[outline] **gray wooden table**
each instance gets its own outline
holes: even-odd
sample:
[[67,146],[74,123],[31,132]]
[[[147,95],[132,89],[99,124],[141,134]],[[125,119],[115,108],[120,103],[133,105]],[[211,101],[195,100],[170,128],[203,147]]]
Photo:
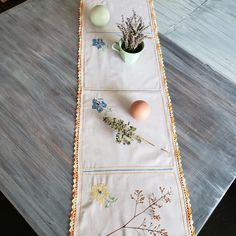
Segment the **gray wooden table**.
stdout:
[[[17,7],[0,15],[0,189],[39,235],[67,235],[69,214],[71,205],[73,134],[75,109],[76,77],[77,24],[79,0],[29,0]],[[236,85],[232,82],[177,45],[166,36],[161,35],[161,39],[170,91],[172,98],[178,134],[186,180],[189,188],[196,231],[199,231],[236,176],[236,91]]]

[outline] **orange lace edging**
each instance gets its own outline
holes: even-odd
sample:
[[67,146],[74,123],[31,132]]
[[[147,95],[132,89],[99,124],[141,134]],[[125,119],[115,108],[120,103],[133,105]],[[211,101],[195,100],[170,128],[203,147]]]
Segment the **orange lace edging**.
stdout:
[[191,206],[190,201],[189,194],[184,176],[181,159],[181,156],[178,144],[175,124],[173,111],[171,99],[169,93],[167,80],[165,72],[165,68],[163,60],[163,58],[158,31],[156,16],[155,11],[154,4],[153,0],[150,0],[151,12],[154,29],[154,33],[156,41],[157,41],[156,45],[158,53],[162,78],[163,88],[164,86],[164,91],[166,95],[168,104],[168,108],[171,124],[171,129],[173,140],[174,145],[175,155],[177,162],[178,174],[179,174],[181,186],[183,191],[185,207],[186,211],[187,222],[189,227],[190,233],[191,236],[195,236],[195,230],[193,225],[192,214]]

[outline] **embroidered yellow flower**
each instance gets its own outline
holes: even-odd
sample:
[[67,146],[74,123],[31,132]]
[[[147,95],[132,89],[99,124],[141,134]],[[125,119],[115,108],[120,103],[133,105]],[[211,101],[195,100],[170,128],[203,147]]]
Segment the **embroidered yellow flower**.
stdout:
[[106,185],[102,184],[98,184],[100,185],[93,185],[91,189],[91,197],[95,200],[100,204],[102,205],[104,204],[106,200],[109,196],[110,195]]

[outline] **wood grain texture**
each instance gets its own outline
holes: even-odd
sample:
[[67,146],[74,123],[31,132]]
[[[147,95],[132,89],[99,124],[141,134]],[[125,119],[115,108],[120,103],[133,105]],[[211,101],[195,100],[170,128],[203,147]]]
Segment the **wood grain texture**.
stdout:
[[71,204],[73,136],[76,92],[77,24],[79,1],[35,1],[26,2],[11,10],[0,15],[0,109],[0,189],[21,213],[39,235],[67,235],[70,208]]
[[206,0],[176,0],[167,0],[169,1],[163,0],[154,0],[154,6],[157,14],[159,31],[163,34],[165,34],[174,29],[176,25],[177,25],[186,18],[194,11],[202,5]]
[[[0,15],[0,167],[0,189],[8,198],[30,224],[39,235],[67,235],[70,208],[71,204],[73,135],[75,107],[76,81],[77,26],[79,0],[30,0]],[[192,56],[165,37],[161,38],[170,90],[172,97],[180,146],[183,158],[183,163],[186,179],[189,187],[196,229],[200,229],[236,175],[235,147],[236,119],[235,121],[236,102],[235,85],[203,63]]]
[[201,61],[206,64],[225,77],[236,83],[236,26],[236,0],[193,0],[195,1],[183,0],[179,1],[173,0],[169,1],[163,0],[159,0],[156,4],[157,13],[159,21],[160,32],[172,40],[179,46],[189,52]]
[[214,71],[209,67],[195,58],[162,35],[161,40],[165,62],[170,94],[171,94],[176,123],[184,171],[190,192],[190,196],[192,207],[194,224],[198,233],[236,176],[236,149],[235,145],[236,141],[236,85]]

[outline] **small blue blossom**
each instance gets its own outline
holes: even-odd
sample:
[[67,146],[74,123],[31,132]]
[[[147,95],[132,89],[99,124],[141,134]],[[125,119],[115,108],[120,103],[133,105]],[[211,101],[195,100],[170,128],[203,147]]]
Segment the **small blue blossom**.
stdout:
[[94,46],[98,49],[102,49],[106,47],[106,43],[102,40],[104,39],[99,38],[95,38],[93,39],[92,40],[92,46]]
[[94,98],[92,101],[92,109],[95,109],[100,113],[105,109],[107,108],[107,105],[102,98]]

